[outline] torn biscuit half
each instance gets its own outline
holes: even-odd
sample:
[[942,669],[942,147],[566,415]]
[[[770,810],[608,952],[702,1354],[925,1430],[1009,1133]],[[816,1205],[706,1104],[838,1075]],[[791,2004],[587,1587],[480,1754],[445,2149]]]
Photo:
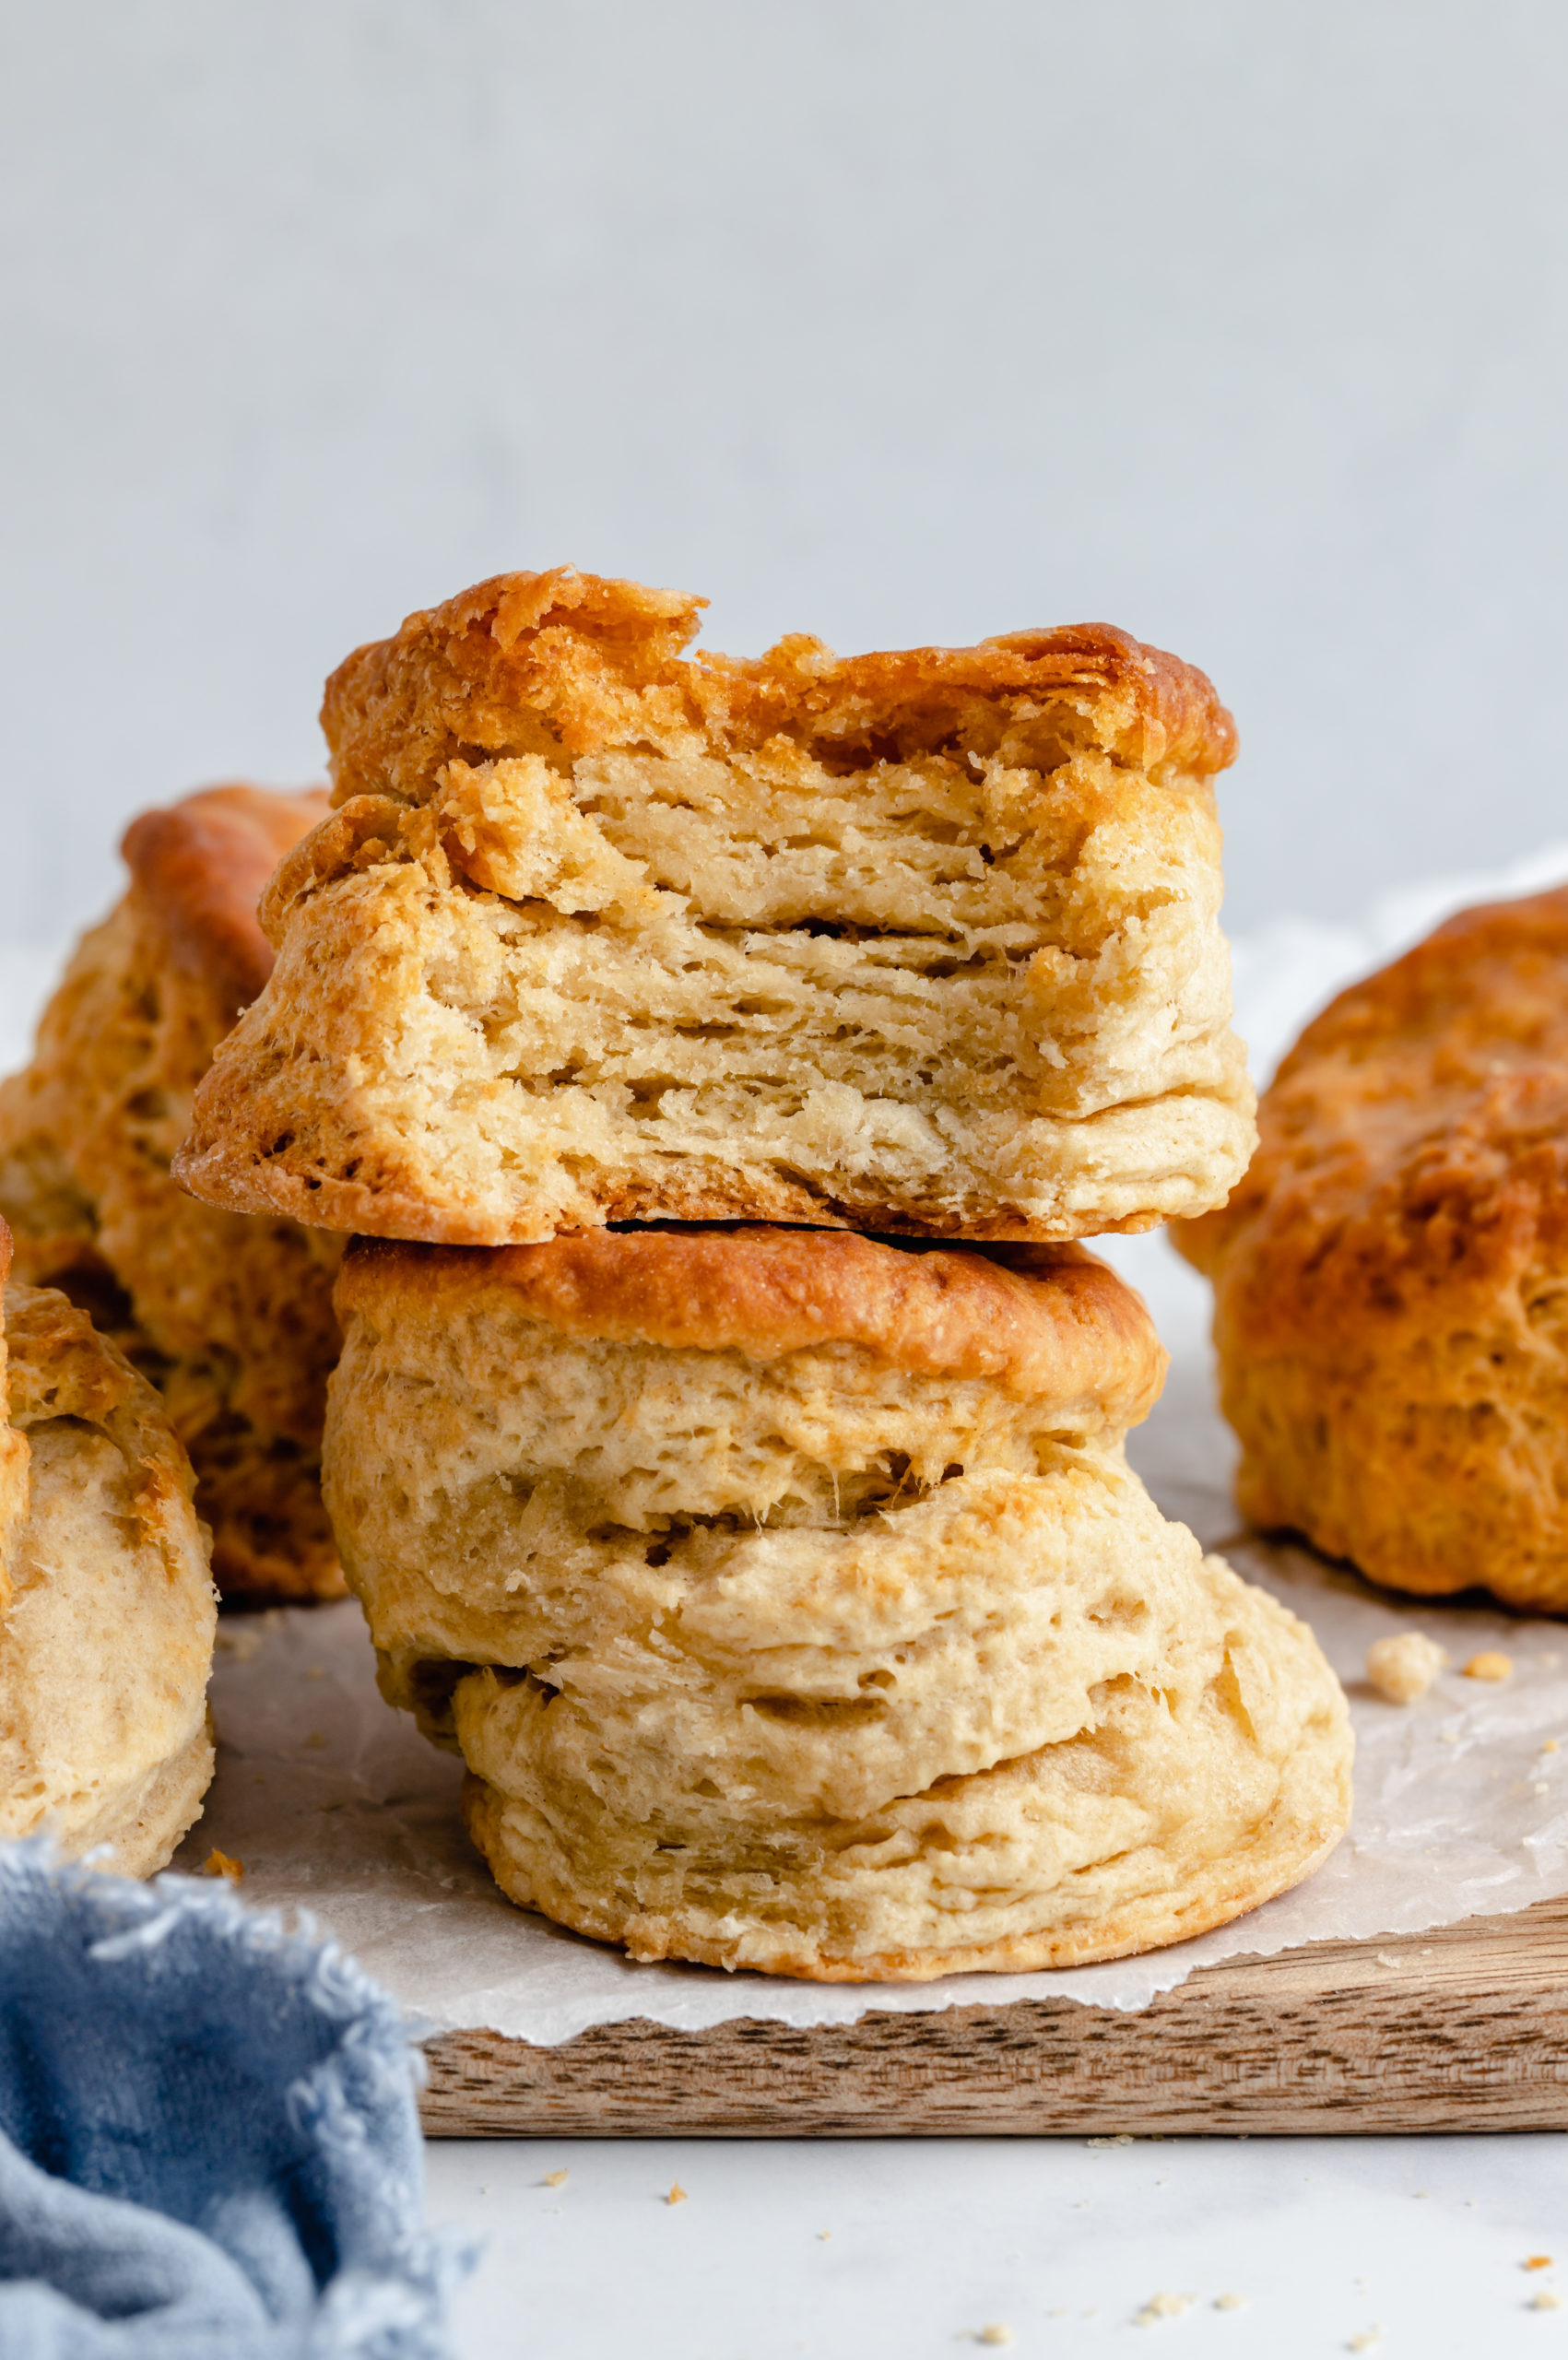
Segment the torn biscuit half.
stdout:
[[505,1245],[623,1221],[761,1219],[913,1234],[1050,1240],[1139,1228],[1222,1202],[1253,1149],[1253,1095],[1233,1032],[1212,777],[1234,757],[1232,723],[1202,674],[1106,625],[1021,631],[976,644],[839,658],[814,638],[787,638],[757,662],[686,652],[702,600],[560,569],[487,582],[352,655],[329,681],[324,713],[338,808],[282,865],[263,910],[278,964],[200,1087],[180,1176],[209,1202],[375,1235],[457,1244]]

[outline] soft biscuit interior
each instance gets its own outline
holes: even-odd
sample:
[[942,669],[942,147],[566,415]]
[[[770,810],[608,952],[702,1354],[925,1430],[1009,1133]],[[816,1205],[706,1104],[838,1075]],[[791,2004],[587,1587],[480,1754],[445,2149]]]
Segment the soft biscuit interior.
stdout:
[[[774,1162],[794,1187],[849,1204],[892,1186],[939,1225],[977,1196],[1020,1204],[1040,1195],[1020,1122],[1072,1120],[1180,1098],[1206,1132],[1215,1126],[1198,1093],[1245,1098],[1219,917],[1217,841],[1205,784],[1113,793],[1109,761],[1078,755],[1054,778],[1003,761],[935,755],[840,776],[784,740],[745,759],[603,754],[560,773],[539,755],[448,765],[423,867],[454,882],[419,913],[421,961],[398,1052],[501,1152],[627,1187],[639,1158],[718,1172]],[[373,946],[386,911],[367,879],[368,907],[349,930]],[[1121,1148],[1138,1184],[1149,1144]],[[504,1083],[527,1102],[524,1109],[486,1096]],[[1186,1142],[1189,1162],[1217,1144]],[[429,822],[397,830],[418,844]]]
[[446,765],[435,808],[445,850],[459,875],[518,905],[518,920],[493,913],[505,965],[488,963],[489,995],[432,976],[481,1021],[504,1072],[532,1083],[621,1081],[632,1093],[623,1111],[650,1121],[666,1092],[731,1087],[793,1113],[805,1095],[790,1058],[808,1052],[815,1084],[906,1105],[961,1086],[972,1108],[1084,1115],[1124,1100],[1220,1080],[1229,1005],[1227,964],[1216,921],[1220,889],[1208,786],[1194,780],[1145,790],[1135,814],[1113,761],[1020,728],[998,743],[841,770],[785,738],[730,757],[605,751],[556,768],[541,753]]

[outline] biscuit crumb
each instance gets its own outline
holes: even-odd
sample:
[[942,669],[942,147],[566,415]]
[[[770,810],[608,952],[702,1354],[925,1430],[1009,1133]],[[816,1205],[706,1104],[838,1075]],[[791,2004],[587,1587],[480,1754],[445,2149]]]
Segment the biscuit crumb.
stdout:
[[242,1879],[244,1872],[243,1862],[213,1847],[203,1866],[202,1873],[213,1877],[220,1877],[236,1883]]
[[1152,2324],[1163,2319],[1181,2316],[1191,2307],[1197,2298],[1191,2294],[1162,2292],[1155,2294],[1134,2316],[1133,2323],[1141,2326]]
[[1550,2288],[1542,2288],[1532,2296],[1527,2307],[1539,2311],[1552,2311],[1562,2308],[1561,2297]]
[[1425,1694],[1449,1659],[1446,1650],[1421,1632],[1409,1631],[1376,1639],[1367,1650],[1364,1674],[1373,1689],[1389,1702],[1409,1705]]
[[1459,1743],[1462,1732],[1458,1728],[1448,1728],[1439,1731],[1440,1741],[1451,1745]]
[[1352,2353],[1368,2354],[1378,2351],[1384,2331],[1381,2323],[1374,2324],[1349,2339],[1346,2348]]
[[237,1662],[247,1662],[256,1654],[263,1643],[264,1632],[253,1627],[229,1625],[220,1622],[215,1640],[216,1649],[219,1652],[232,1655]]
[[328,1740],[324,1733],[318,1731],[312,1731],[305,1737],[304,1743],[307,1750],[323,1750],[328,1745]]
[[1397,1971],[1401,1969],[1403,1962],[1397,1957],[1385,1952],[1374,1953],[1374,1962],[1385,1968]]
[[985,2325],[978,2331],[975,2341],[983,2345],[993,2346],[1011,2345],[1014,2340],[1012,2328],[1005,2322],[993,2322]]
[[817,2233],[819,2241],[829,2241],[831,2236],[831,2232],[825,2230]]
[[1088,2147],[1101,2149],[1124,2147],[1134,2143],[1134,2134],[1123,2132],[1117,2134],[1090,2137],[1085,2142]]
[[672,2183],[666,2199],[666,2204],[673,2206],[688,2200],[688,2193],[678,2181]]
[[1544,1780],[1538,1780],[1533,1783],[1532,1791],[1535,1798],[1539,1799],[1548,1797],[1550,1792],[1550,1783]]
[[1228,2312],[1240,2311],[1247,2307],[1247,2298],[1237,2293],[1229,2292],[1220,2295],[1214,2299],[1213,2307],[1217,2310]]
[[1561,1750],[1559,1740],[1550,1738],[1542,1741],[1538,1750],[1543,1753],[1553,1753]]
[[1466,1677],[1490,1682],[1503,1682],[1512,1676],[1514,1669],[1513,1659],[1501,1650],[1482,1650],[1471,1658],[1462,1668]]
[[569,2176],[568,2169],[563,2167],[544,2175],[539,2184],[544,2187],[554,2189],[565,2184]]
[[1527,2272],[1553,2267],[1552,2257],[1541,2253],[1527,2257],[1520,2266]]
[[325,1678],[325,1667],[319,1664],[313,1664],[306,1667],[304,1676],[308,1681],[318,1681]]

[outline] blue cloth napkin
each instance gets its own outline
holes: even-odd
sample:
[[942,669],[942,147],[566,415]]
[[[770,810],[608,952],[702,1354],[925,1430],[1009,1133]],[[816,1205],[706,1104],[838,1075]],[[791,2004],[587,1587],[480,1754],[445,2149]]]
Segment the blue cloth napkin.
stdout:
[[227,1888],[169,1875],[147,1886],[60,1861],[45,1845],[0,1845],[0,2354],[22,2360],[435,2360],[448,2350],[440,2326],[454,2256],[422,2228],[422,2146],[414,2099],[417,2061],[395,2005],[338,1947],[243,1907]]

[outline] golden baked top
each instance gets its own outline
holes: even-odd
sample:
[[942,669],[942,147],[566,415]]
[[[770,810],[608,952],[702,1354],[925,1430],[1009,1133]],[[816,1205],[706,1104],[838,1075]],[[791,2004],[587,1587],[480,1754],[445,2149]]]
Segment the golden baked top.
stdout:
[[835,1341],[855,1344],[892,1364],[923,1375],[992,1380],[1021,1398],[1098,1399],[1110,1422],[1124,1429],[1144,1418],[1158,1395],[1169,1361],[1140,1297],[1098,1259],[1074,1245],[917,1250],[848,1233],[739,1225],[582,1232],[538,1245],[496,1248],[409,1246],[360,1238],[350,1246],[337,1287],[339,1316],[375,1315],[402,1294],[442,1300],[450,1306],[489,1294],[522,1315],[570,1334],[682,1350],[737,1351],[759,1362]]
[[323,713],[338,804],[364,792],[423,802],[449,760],[538,753],[571,759],[613,746],[650,747],[664,754],[746,752],[784,738],[820,761],[847,771],[953,747],[991,754],[1021,731],[1030,748],[1015,757],[1041,767],[1040,740],[1055,738],[1057,760],[1090,746],[1148,770],[1211,775],[1235,760],[1235,726],[1203,673],[1107,624],[1020,631],[963,648],[925,648],[841,657],[810,635],[791,634],[756,661],[701,652],[684,657],[705,599],[560,568],[500,575],[407,620],[393,637],[357,649],[328,679]]
[[206,978],[236,1014],[260,993],[272,971],[273,954],[255,915],[261,893],[281,856],[328,813],[328,796],[319,790],[292,795],[238,784],[200,790],[171,807],[149,809],[132,821],[120,844],[138,897],[166,931],[172,955],[182,966]]
[[1302,1033],[1259,1106],[1261,1145],[1244,1181],[1222,1210],[1178,1227],[1180,1247],[1199,1268],[1216,1274],[1243,1237],[1268,1238],[1269,1271],[1252,1310],[1255,1319],[1289,1326],[1303,1312],[1321,1328],[1338,1295],[1379,1318],[1422,1318],[1425,1283],[1441,1276],[1445,1291],[1491,1287],[1504,1270],[1521,1271],[1549,1244],[1568,1245],[1568,887],[1460,913],[1399,960],[1345,991]]

